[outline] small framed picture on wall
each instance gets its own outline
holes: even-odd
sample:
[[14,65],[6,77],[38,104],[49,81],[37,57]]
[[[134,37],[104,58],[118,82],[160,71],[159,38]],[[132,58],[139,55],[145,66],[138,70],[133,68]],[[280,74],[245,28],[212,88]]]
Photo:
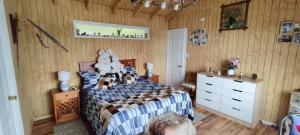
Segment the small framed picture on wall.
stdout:
[[280,34],[291,35],[293,34],[294,30],[294,22],[288,21],[284,21],[286,22],[281,22],[280,33]]
[[283,34],[284,35],[279,35],[277,41],[279,43],[291,43],[293,39],[293,35],[289,35]]
[[294,32],[300,32],[300,21],[299,23],[295,23],[294,26]]
[[300,32],[295,32],[294,35],[294,44],[299,45],[300,45]]

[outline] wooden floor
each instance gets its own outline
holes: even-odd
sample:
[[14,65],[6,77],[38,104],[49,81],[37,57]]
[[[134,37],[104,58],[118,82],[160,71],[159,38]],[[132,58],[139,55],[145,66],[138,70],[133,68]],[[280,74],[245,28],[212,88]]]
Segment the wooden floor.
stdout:
[[[211,113],[210,112],[198,110],[198,111],[203,112],[206,116],[205,120],[195,124],[197,129],[197,135],[277,135],[277,130],[273,128],[260,125],[253,129],[250,129],[246,127],[240,125],[229,120]],[[53,135],[53,128],[55,125],[55,123],[53,119],[48,119],[37,122],[34,123],[33,128],[32,134],[35,135]]]

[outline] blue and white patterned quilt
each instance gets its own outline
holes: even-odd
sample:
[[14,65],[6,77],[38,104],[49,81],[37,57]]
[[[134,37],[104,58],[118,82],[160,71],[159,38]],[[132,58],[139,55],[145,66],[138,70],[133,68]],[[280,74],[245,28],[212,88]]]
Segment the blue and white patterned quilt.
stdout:
[[193,118],[194,114],[193,113],[192,103],[189,95],[185,92],[168,87],[145,80],[141,80],[134,84],[120,84],[113,87],[113,89],[104,90],[94,89],[88,90],[84,98],[83,113],[97,135],[105,134],[106,135],[133,135],[144,132],[148,124],[149,119],[168,112],[173,112]]

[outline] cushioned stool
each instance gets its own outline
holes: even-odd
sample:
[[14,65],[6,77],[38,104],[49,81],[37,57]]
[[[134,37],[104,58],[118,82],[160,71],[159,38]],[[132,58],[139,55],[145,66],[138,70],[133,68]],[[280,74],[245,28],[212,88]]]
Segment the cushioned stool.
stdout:
[[194,135],[196,134],[196,130],[191,120],[186,117],[178,115],[179,114],[173,113],[168,113],[151,119],[149,123],[148,128],[146,132],[146,135]]

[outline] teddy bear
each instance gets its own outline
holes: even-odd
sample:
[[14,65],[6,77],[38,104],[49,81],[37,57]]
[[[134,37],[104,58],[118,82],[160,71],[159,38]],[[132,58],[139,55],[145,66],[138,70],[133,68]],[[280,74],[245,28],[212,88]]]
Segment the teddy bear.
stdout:
[[111,71],[111,62],[109,54],[104,50],[100,50],[98,53],[99,55],[98,59],[98,63],[95,64],[95,68],[97,68],[100,74],[100,75],[104,76],[102,75],[106,75],[106,73],[110,73]]
[[124,66],[124,65],[120,63],[119,59],[117,55],[113,53],[111,49],[106,49],[108,50],[101,50],[98,52],[99,56],[98,59],[98,63],[95,64],[95,68],[97,68],[101,76],[105,76],[108,73],[118,73],[120,77],[125,71]]

